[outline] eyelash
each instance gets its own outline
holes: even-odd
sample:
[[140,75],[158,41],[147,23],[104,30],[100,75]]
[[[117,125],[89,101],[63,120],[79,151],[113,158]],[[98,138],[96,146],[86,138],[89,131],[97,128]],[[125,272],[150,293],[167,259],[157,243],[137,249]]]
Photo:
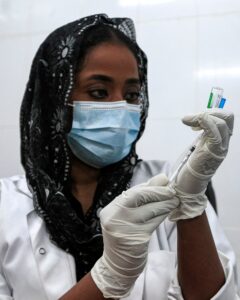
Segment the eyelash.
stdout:
[[[130,92],[127,94],[131,94],[129,95],[134,96],[133,98],[135,99],[128,99],[131,100],[135,101],[138,100],[140,97],[140,92]],[[126,98],[125,96],[126,100],[128,100],[127,97]]]
[[[102,99],[108,96],[108,94],[106,90],[104,89],[93,89],[95,90],[90,90],[88,93],[90,97],[93,97],[95,99]],[[99,95],[101,96],[95,94],[100,92],[100,94],[103,94],[104,92],[104,95]]]
[[[108,97],[108,93],[106,89],[96,89],[88,91],[89,96],[95,99],[100,100],[105,98]],[[131,101],[135,101],[139,99],[140,95],[140,91],[138,92],[129,92],[125,94],[127,95],[131,95],[130,99],[128,96],[124,96],[124,99]]]

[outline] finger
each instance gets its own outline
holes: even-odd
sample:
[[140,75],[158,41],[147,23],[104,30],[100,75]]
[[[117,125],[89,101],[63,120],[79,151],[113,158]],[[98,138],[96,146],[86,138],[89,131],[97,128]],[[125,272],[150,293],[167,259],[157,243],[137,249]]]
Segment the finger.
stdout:
[[168,215],[173,209],[177,208],[179,204],[179,200],[177,197],[173,197],[173,198],[159,202],[151,203],[149,203],[143,207],[144,206],[137,208],[138,213],[136,219],[137,223],[146,223],[151,221],[154,222],[154,220],[158,217],[164,217]]
[[165,174],[161,173],[162,174],[159,174],[153,177],[149,180],[148,180],[147,184],[150,186],[165,186],[167,185],[169,181],[167,176]]
[[213,138],[209,137],[207,143],[209,151],[216,154],[220,156],[225,155],[228,148],[229,141],[230,137],[230,131],[226,122],[226,121],[213,115],[209,115],[210,119],[214,122],[218,130],[219,134],[221,138],[219,140],[216,135],[215,138]]
[[[200,128],[204,130],[204,134],[203,137],[207,137],[209,146],[211,149],[211,145],[221,145],[221,148],[219,148],[220,153],[221,152],[225,152],[228,147],[229,141],[229,137],[231,134],[231,132],[228,126],[226,121],[224,119],[228,117],[231,114],[223,114],[218,110],[218,111],[214,110],[216,111],[211,114],[207,112],[192,116],[192,121],[189,115],[189,119],[187,121],[189,125],[192,122],[194,126],[198,125],[199,127]],[[199,144],[200,143],[205,142],[205,138],[204,140],[200,140]],[[215,116],[215,113],[217,116],[221,116],[221,118]],[[212,152],[214,152],[218,149],[214,149],[216,150]]]
[[194,115],[190,115],[186,116],[182,119],[182,121],[185,125],[192,126],[194,130],[200,130],[200,123],[199,123],[203,115],[209,115],[214,116],[225,121],[230,131],[230,134],[232,134],[233,127],[234,123],[234,117],[233,113],[225,111],[224,111],[221,109],[213,109],[206,111],[206,112]]
[[161,173],[149,179],[148,181],[141,184],[135,186],[130,189],[138,189],[139,187],[154,186],[165,186],[167,185],[169,181],[167,176],[163,173]]
[[163,201],[168,200],[175,196],[176,192],[171,188],[167,186],[165,187],[150,187],[146,186],[144,187],[140,187],[137,189],[131,190],[131,189],[126,192],[123,193],[122,204],[128,207],[135,207],[144,206],[149,203],[155,202],[159,202]]
[[211,116],[207,113],[203,113],[193,116],[185,116],[183,120],[184,124],[189,125],[193,127],[199,127],[204,130],[204,134],[212,143],[216,144],[220,144],[222,140],[217,123],[222,126],[224,126],[224,121],[213,116]]
[[207,136],[209,141],[213,144],[221,144],[224,138],[229,137],[229,129],[225,121],[224,120],[214,116],[207,114],[203,114],[203,115],[200,121],[201,126],[204,130],[204,131]]
[[224,111],[221,109],[213,109],[209,111],[209,114],[214,116],[225,121],[230,131],[230,134],[232,134],[234,123],[234,115],[233,113],[228,111]]
[[194,128],[200,128],[199,120],[200,114],[195,114],[197,115],[188,115],[183,117],[182,120],[182,121],[185,125],[190,126]]

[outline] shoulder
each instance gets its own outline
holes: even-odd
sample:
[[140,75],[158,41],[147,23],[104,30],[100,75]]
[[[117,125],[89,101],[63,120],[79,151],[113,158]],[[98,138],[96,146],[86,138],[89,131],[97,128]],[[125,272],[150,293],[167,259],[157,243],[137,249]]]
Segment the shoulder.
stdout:
[[26,239],[30,239],[27,237],[28,231],[27,218],[28,214],[34,210],[32,198],[32,195],[27,186],[25,176],[15,176],[8,178],[4,178],[0,180],[0,237],[1,235],[0,244],[0,259],[4,259],[8,253],[12,253],[11,251],[17,248],[20,252],[20,246],[25,243]]
[[27,184],[25,175],[16,175],[14,176],[0,179],[0,189],[1,195],[5,193],[14,193],[23,194],[27,196],[31,196],[31,193],[29,189]]
[[26,179],[24,175],[18,175],[7,178],[0,179],[0,213],[3,217],[16,212],[19,214],[21,213],[27,213],[33,209],[32,194],[29,189],[27,185]]
[[164,173],[168,176],[170,173],[170,163],[166,161],[156,160],[141,160],[136,166],[134,170],[132,179],[131,183],[131,187],[132,186],[142,183],[146,181],[150,178],[160,173]]

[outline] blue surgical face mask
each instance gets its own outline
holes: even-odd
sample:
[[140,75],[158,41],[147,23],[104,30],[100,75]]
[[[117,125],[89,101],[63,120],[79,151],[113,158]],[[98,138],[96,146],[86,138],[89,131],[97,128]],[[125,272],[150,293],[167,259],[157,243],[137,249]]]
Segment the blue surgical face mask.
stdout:
[[76,101],[73,102],[73,122],[71,131],[68,134],[68,144],[74,155],[83,162],[95,168],[101,168],[119,161],[130,153],[132,143],[136,140],[140,127],[140,105],[128,104],[124,99],[123,101],[111,102],[98,102]]

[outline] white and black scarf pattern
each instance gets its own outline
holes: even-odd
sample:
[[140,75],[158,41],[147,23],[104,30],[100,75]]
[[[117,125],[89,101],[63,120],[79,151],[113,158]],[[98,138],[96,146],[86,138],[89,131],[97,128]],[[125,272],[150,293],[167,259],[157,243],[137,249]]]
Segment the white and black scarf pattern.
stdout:
[[21,130],[21,160],[26,173],[27,182],[32,192],[34,205],[37,214],[44,220],[52,241],[59,247],[73,255],[75,260],[78,280],[90,271],[97,259],[102,255],[103,245],[99,216],[99,211],[123,191],[127,189],[133,173],[134,168],[139,160],[135,152],[135,144],[133,145],[131,153],[121,161],[103,170],[102,179],[98,187],[92,207],[84,218],[80,218],[70,203],[65,189],[69,182],[71,166],[70,155],[66,137],[66,121],[69,109],[67,105],[74,82],[77,66],[78,55],[81,44],[81,36],[86,29],[94,25],[105,24],[112,27],[126,35],[135,45],[138,53],[139,62],[138,66],[142,76],[141,103],[141,127],[137,141],[144,131],[148,108],[147,81],[147,60],[145,54],[136,43],[134,26],[131,20],[127,18],[110,18],[106,15],[100,14],[83,18],[59,28],[49,35],[40,47],[33,61],[29,81],[26,88],[21,108],[20,122]]

